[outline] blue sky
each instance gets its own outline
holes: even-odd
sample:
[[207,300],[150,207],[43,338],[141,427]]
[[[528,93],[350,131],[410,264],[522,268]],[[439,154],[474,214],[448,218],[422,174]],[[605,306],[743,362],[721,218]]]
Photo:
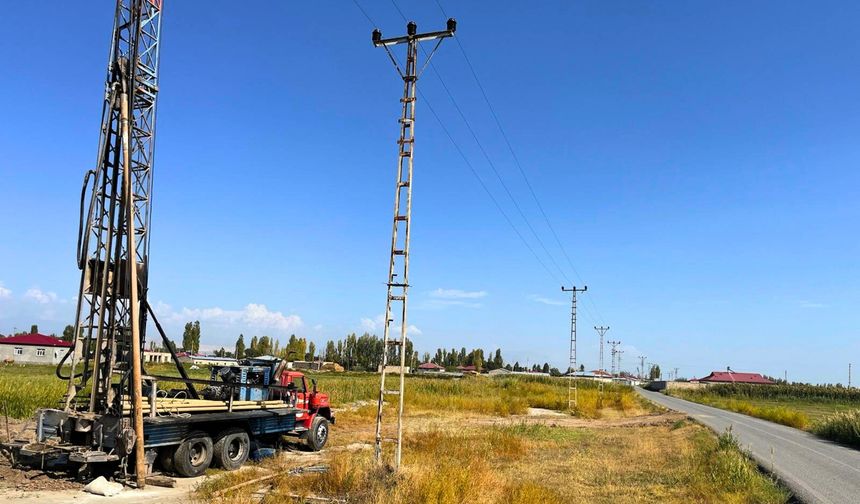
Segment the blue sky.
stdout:
[[[846,382],[848,362],[860,358],[860,257],[857,133],[860,129],[859,5],[854,2],[549,2],[441,2],[459,22],[458,35],[550,220],[579,274],[572,273],[524,183],[457,44],[447,40],[433,61],[526,216],[567,276],[589,284],[580,313],[580,359],[590,368],[597,366],[597,322],[612,326],[607,336],[624,342],[624,368],[633,369],[638,354],[689,377],[729,366],[807,381]],[[285,337],[294,332],[318,341],[378,328],[384,304],[401,83],[383,52],[370,46],[371,25],[352,2],[206,3],[165,1],[152,234],[151,298],[176,337],[185,320],[201,319],[204,346],[231,346],[239,332]],[[113,1],[75,4],[15,2],[0,17],[0,58],[4,62],[0,106],[0,333],[38,323],[43,332],[59,331],[71,321],[79,274],[73,263],[79,189],[83,173],[94,164]],[[410,322],[418,348],[502,346],[507,359],[566,366],[570,311],[557,274],[548,275],[507,224],[426,107],[429,101],[488,187],[546,263],[555,269],[516,212],[432,70],[418,83],[426,99],[417,108]],[[387,36],[404,32],[404,23],[390,1],[362,0],[361,4]],[[398,6],[424,30],[441,29],[445,20],[434,2],[399,0]]]

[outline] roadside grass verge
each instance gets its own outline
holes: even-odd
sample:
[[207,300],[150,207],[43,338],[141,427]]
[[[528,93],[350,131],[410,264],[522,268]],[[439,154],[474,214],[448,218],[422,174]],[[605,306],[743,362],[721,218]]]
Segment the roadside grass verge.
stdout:
[[860,410],[854,410],[849,412],[840,412],[830,416],[814,424],[811,431],[820,437],[834,441],[860,449]]
[[[539,425],[476,426],[441,422],[436,430],[407,433],[404,444],[402,471],[397,475],[375,463],[371,450],[327,450],[325,463],[329,468],[327,473],[287,476],[286,472],[298,463],[294,460],[270,460],[260,466],[279,474],[264,499],[264,503],[284,502],[292,495],[342,498],[352,503],[430,503],[441,504],[469,502],[478,503],[618,502],[651,503],[786,503],[789,494],[766,476],[745,456],[731,437],[716,437],[704,427],[690,422],[675,426],[652,426],[633,428],[569,428]],[[196,497],[201,502],[218,502],[214,492],[254,478],[259,473],[245,471],[215,477],[197,490]],[[222,502],[250,502],[257,487],[250,485],[220,497]]]
[[671,395],[695,402],[743,414],[800,429],[808,429],[812,423],[806,413],[786,406],[768,406],[758,405],[748,400],[739,399],[713,394],[706,390],[674,390],[669,393]]

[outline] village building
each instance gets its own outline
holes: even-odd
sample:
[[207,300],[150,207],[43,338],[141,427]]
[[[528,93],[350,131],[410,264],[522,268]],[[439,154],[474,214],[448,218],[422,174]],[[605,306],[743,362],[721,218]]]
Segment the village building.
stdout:
[[776,383],[758,373],[737,372],[729,370],[727,371],[713,371],[708,375],[699,379],[692,378],[689,382],[698,383],[719,384],[728,383],[759,384],[764,385],[772,385]]
[[31,334],[12,336],[0,338],[0,359],[8,363],[49,364],[58,364],[74,344],[51,336],[36,333]]
[[440,373],[445,371],[444,367],[432,362],[426,362],[421,364],[417,367],[417,371],[419,374],[423,374]]

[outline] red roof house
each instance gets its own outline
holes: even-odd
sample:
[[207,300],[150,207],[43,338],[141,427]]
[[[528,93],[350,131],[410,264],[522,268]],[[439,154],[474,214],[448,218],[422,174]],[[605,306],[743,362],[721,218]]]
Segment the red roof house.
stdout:
[[44,347],[64,347],[68,348],[73,346],[72,342],[64,341],[58,338],[40,334],[25,334],[27,335],[8,336],[10,337],[0,338],[0,344],[37,346]]
[[709,375],[695,381],[707,383],[733,383],[754,384],[771,385],[776,383],[764,377],[758,373],[749,373],[729,371],[713,371]]
[[418,370],[426,372],[435,372],[444,371],[444,367],[434,363],[430,362],[426,362],[418,365]]

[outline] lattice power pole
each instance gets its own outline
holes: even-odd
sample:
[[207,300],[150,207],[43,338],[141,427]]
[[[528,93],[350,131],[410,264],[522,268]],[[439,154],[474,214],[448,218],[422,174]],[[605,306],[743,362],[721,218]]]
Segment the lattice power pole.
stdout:
[[568,375],[569,379],[569,410],[573,410],[577,406],[578,392],[576,382],[574,375],[577,369],[576,309],[577,293],[587,291],[587,285],[580,289],[575,286],[569,289],[562,286],[561,289],[564,292],[571,292],[571,307],[570,352],[569,357],[570,367],[570,371]]
[[643,356],[641,355],[637,357],[640,359],[640,378],[643,378],[645,374],[645,359],[647,359],[647,356]]
[[621,344],[621,341],[610,341],[606,342],[611,346],[611,376],[615,378],[616,372],[616,361],[618,354],[617,346]]
[[[594,329],[598,332],[599,336],[599,366],[598,368],[600,373],[605,372],[604,365],[604,334],[611,328],[608,326],[595,326]],[[603,386],[602,375],[598,381],[598,387],[599,395],[603,395]]]
[[[396,442],[394,468],[399,469],[401,462],[403,427],[404,393],[406,360],[407,306],[412,188],[415,106],[417,81],[443,39],[453,36],[456,29],[456,21],[452,18],[447,21],[446,30],[419,34],[416,23],[410,21],[407,25],[407,35],[383,40],[381,30],[373,30],[372,40],[375,47],[383,47],[393,63],[404,84],[403,95],[401,99],[402,111],[399,121],[400,126],[399,149],[396,181],[393,226],[390,253],[384,328],[377,416],[375,456],[377,461],[382,461],[382,441]],[[396,438],[383,438],[383,408],[386,395],[398,395],[397,426]],[[386,388],[389,348],[399,360],[398,375],[398,388]],[[438,40],[421,70],[417,69],[419,42]],[[399,338],[391,339],[392,305],[399,302]],[[401,67],[389,47],[406,43],[406,68]]]

